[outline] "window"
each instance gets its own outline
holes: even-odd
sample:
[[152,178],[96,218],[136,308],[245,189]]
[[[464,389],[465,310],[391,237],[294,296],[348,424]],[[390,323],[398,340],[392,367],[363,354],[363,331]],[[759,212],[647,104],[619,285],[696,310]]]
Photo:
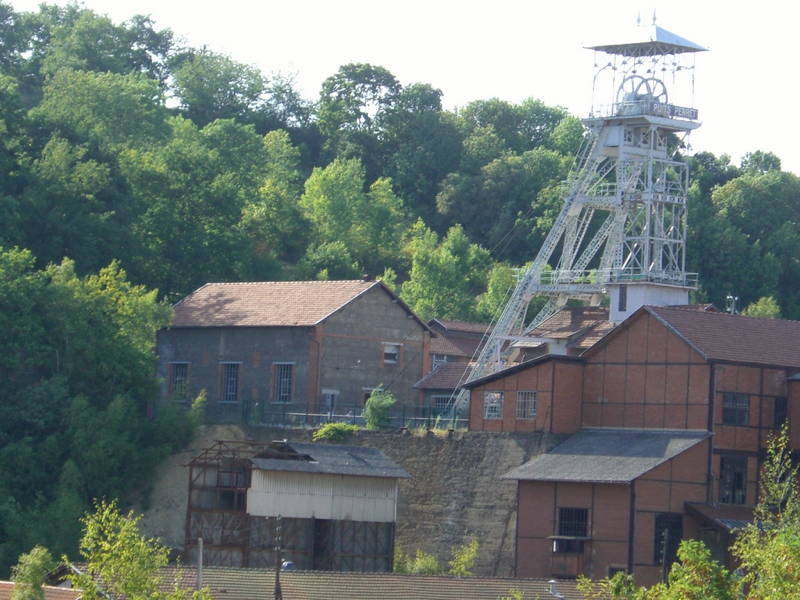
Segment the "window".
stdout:
[[188,372],[189,363],[182,362],[184,363],[169,363],[169,384],[168,388],[169,394],[178,399],[185,399],[187,394]]
[[433,411],[433,416],[439,416],[443,415],[447,413],[450,407],[450,395],[434,395],[431,399],[431,403]]
[[588,537],[588,509],[582,508],[559,508],[558,533],[554,540],[553,551],[557,553],[582,553],[584,549],[584,542]]
[[719,500],[721,503],[736,504],[745,504],[745,492],[747,456],[731,455],[721,455],[720,462],[720,491]]
[[222,386],[222,391],[221,402],[232,403],[238,402],[238,389],[239,367],[239,363],[223,363]]
[[623,312],[627,311],[627,286],[623,285],[619,285],[618,307],[618,311]]
[[658,513],[655,518],[654,557],[654,564],[660,565],[664,563],[665,557],[667,565],[671,565],[675,561],[677,554],[677,550],[682,537],[682,515],[679,513]]
[[292,375],[293,365],[286,363],[275,363],[275,383],[274,402],[281,403],[290,403],[292,400]]
[[394,364],[398,363],[400,358],[400,354],[401,344],[389,343],[383,343],[383,364]]
[[432,359],[432,367],[436,367],[441,364],[448,363],[448,355],[444,354],[432,353],[431,357]]
[[749,395],[740,393],[726,392],[723,395],[723,405],[722,424],[729,425],[739,426],[748,425],[749,419]]
[[322,412],[327,413],[334,413],[336,406],[336,401],[339,394],[339,390],[333,390],[323,389],[321,394],[322,396],[321,408]]
[[536,417],[536,391],[517,391],[516,416],[519,419],[532,419]]
[[787,397],[776,397],[774,400],[774,428],[777,429],[781,428],[786,421],[788,416]]
[[484,392],[484,419],[502,419],[503,397],[503,392],[492,391],[492,392]]

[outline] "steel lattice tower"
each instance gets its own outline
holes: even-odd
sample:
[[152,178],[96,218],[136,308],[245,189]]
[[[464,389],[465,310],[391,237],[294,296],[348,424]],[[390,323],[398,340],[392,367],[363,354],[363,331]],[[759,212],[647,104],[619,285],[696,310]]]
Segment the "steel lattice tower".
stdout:
[[[623,43],[589,46],[595,53],[594,98],[605,97],[606,105],[593,105],[589,118],[582,120],[587,130],[582,147],[564,186],[564,204],[534,261],[519,277],[517,284],[464,381],[472,381],[507,366],[512,345],[573,298],[597,305],[605,294],[611,294],[611,321],[620,320],[628,315],[615,312],[615,301],[634,295],[636,304],[686,304],[689,290],[696,286],[696,275],[685,272],[686,206],[688,187],[688,165],[676,155],[688,133],[699,126],[697,109],[693,109],[694,55],[705,49],[654,24],[636,27]],[[548,302],[531,320],[528,314],[532,298],[545,296]],[[676,94],[683,105],[673,104],[669,93]],[[457,402],[461,406],[467,395],[462,392]]]

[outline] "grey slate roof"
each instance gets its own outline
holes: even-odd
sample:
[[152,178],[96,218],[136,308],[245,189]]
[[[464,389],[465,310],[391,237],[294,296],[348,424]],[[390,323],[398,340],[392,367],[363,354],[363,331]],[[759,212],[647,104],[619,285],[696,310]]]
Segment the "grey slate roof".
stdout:
[[280,458],[271,453],[271,457],[259,456],[249,459],[254,467],[261,470],[298,472],[390,478],[410,478],[409,474],[401,467],[375,448],[313,443],[285,442],[280,445],[285,451],[285,457]]
[[538,456],[504,475],[503,479],[599,483],[628,483],[668,460],[680,454],[711,435],[705,431],[679,430],[661,430],[586,428],[578,432],[548,452]]

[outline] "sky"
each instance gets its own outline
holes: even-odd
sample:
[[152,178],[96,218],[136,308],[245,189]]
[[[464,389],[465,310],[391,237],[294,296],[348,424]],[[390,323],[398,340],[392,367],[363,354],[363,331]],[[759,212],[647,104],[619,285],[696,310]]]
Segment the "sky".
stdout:
[[[587,116],[592,100],[593,53],[582,46],[607,40],[623,25],[633,25],[640,14],[642,21],[651,22],[654,11],[658,25],[711,50],[697,55],[694,103],[703,125],[690,136],[691,150],[730,155],[736,165],[745,153],[756,150],[770,151],[781,157],[783,169],[800,174],[800,150],[794,141],[800,127],[795,119],[800,93],[795,40],[800,6],[784,0],[739,1],[697,0],[614,1],[558,0],[545,2],[532,0],[406,0],[400,3],[375,0],[214,0],[85,0],[84,5],[119,22],[135,14],[149,14],[160,28],[171,28],[184,43],[227,54],[237,61],[256,66],[266,74],[277,72],[294,75],[297,87],[306,98],[317,98],[322,81],[348,62],[365,62],[385,67],[403,83],[426,82],[442,90],[444,107],[451,109],[477,99],[496,97],[516,103],[530,96],[563,107],[579,117]],[[9,0],[16,10],[36,10],[39,0]]]

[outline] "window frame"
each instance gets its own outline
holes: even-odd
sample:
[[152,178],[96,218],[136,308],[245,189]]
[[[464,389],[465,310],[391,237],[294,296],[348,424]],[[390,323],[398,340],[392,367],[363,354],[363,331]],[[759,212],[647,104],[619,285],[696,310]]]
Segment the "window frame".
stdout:
[[493,390],[491,391],[484,391],[483,416],[485,420],[503,420],[504,391]]
[[723,397],[722,410],[722,425],[731,426],[749,426],[750,401],[750,395],[745,393],[735,392],[722,392]]
[[[518,390],[516,393],[516,402],[515,413],[517,419],[531,420],[536,418],[537,408],[537,392],[532,390]],[[522,395],[530,395],[523,399]]]
[[[395,365],[400,363],[401,361],[402,343],[386,342],[382,342],[382,365]],[[387,358],[387,355],[393,354],[392,352],[387,352],[387,349],[395,349],[394,353],[395,359]]]
[[590,539],[589,532],[590,532],[589,509],[576,507],[558,507],[558,520],[556,524],[556,535],[552,536],[553,542],[553,553],[560,554],[582,554],[584,550],[584,542]]
[[[721,453],[719,467],[719,502],[723,504],[741,505],[746,504],[747,494],[747,477],[748,457],[744,455],[729,453]],[[740,479],[736,477],[740,475]]]
[[[191,361],[172,361],[168,363],[168,380],[167,385],[168,391],[168,395],[176,399],[185,400],[188,396],[189,369],[191,364]],[[178,389],[176,375],[176,367],[183,367],[184,371],[184,375],[182,383],[182,389]]]
[[[287,405],[293,403],[294,391],[294,384],[295,380],[294,375],[295,362],[273,362],[273,391],[272,402],[275,404]],[[281,399],[283,394],[281,373],[285,368],[289,368],[289,387],[286,400]]]
[[[431,412],[433,416],[441,416],[445,414],[447,410],[447,406],[450,404],[450,400],[452,396],[449,394],[435,394],[431,396]],[[440,406],[442,398],[444,406]]]
[[446,364],[449,362],[448,357],[449,355],[442,353],[431,353],[431,364],[432,368],[435,368],[441,364]]
[[[788,421],[788,398],[784,396],[779,396],[774,398],[773,413],[773,429],[780,429]],[[782,405],[779,411],[779,404]],[[782,417],[779,419],[779,414]]]
[[[242,361],[220,361],[221,368],[220,379],[220,394],[218,403],[223,404],[239,404],[241,365]],[[228,372],[231,367],[235,367],[235,376],[234,380],[235,388],[233,395],[235,399],[229,401],[228,382]]]

